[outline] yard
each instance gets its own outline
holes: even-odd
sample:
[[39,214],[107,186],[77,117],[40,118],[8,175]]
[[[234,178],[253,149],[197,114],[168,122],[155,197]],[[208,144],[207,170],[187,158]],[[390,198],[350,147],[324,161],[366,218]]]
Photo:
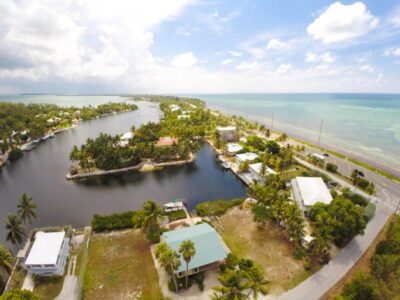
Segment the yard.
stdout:
[[35,286],[33,292],[40,298],[38,299],[49,300],[53,299],[56,297],[60,294],[63,284],[64,280],[64,276],[56,276],[52,277],[38,277],[35,281]]
[[222,234],[224,241],[233,253],[241,257],[252,259],[265,270],[266,279],[270,281],[269,294],[276,295],[293,287],[308,277],[312,272],[304,269],[302,260],[297,260],[293,257],[292,246],[285,236],[273,225],[268,225],[263,229],[259,229],[254,222],[251,210],[247,208],[234,207],[221,217],[220,220],[223,226],[224,230]]
[[93,235],[89,247],[87,268],[84,280],[84,299],[163,299],[159,284],[158,276],[153,261],[150,250],[150,245],[144,235],[138,230],[126,230],[124,231],[116,231],[109,233]]

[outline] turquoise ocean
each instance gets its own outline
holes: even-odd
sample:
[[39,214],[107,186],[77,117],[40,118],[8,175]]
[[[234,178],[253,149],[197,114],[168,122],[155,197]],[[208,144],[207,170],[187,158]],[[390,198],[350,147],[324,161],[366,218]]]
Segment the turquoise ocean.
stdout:
[[[310,142],[317,143],[320,125],[323,119],[321,146],[347,153],[400,175],[400,94],[390,94],[194,94],[189,96],[197,97],[205,101],[209,107],[219,109],[226,113],[241,115],[250,119],[263,123],[268,126],[272,126],[272,115],[274,120],[274,129],[281,131]],[[5,95],[0,96],[0,101],[32,103],[48,103],[71,106],[96,105],[111,101],[123,101],[128,99],[115,95]]]

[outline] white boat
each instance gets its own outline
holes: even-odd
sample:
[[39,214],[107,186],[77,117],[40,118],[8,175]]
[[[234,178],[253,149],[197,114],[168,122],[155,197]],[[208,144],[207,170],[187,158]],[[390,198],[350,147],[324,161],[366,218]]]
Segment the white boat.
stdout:
[[171,201],[173,202],[169,202],[163,205],[163,208],[165,212],[168,212],[182,210],[184,209],[184,203],[181,201]]
[[51,132],[48,134],[50,138],[54,138],[55,136],[54,132]]
[[222,162],[222,166],[227,169],[231,168],[230,167],[230,162],[226,160]]
[[21,146],[21,150],[24,151],[30,151],[36,147],[36,145],[32,142],[25,144]]

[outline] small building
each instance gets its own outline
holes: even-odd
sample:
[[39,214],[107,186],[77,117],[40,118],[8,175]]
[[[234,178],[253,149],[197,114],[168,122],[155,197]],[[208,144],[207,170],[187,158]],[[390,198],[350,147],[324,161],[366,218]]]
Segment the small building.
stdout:
[[226,151],[228,155],[232,155],[232,156],[236,154],[240,151],[244,149],[243,148],[240,144],[236,143],[228,143],[226,146]]
[[30,250],[23,264],[30,274],[44,275],[46,276],[55,275],[62,276],[63,274],[69,250],[69,238],[65,238],[65,231],[57,232],[46,232],[38,231],[36,234]]
[[[227,257],[228,250],[224,245],[221,238],[214,228],[206,223],[195,225],[188,227],[174,230],[163,233],[162,238],[169,247],[178,253],[179,248],[182,242],[186,240],[190,240],[194,243],[196,252],[194,256],[191,260],[188,267],[189,271],[189,275],[204,271],[210,269],[218,267],[222,264],[224,264]],[[181,263],[179,267],[175,272],[179,278],[185,276],[186,263],[181,255],[180,257]]]
[[312,155],[311,153],[311,156],[316,158],[317,160],[321,161],[325,161],[325,157],[322,155],[317,153],[313,153]]
[[219,135],[221,140],[225,142],[236,141],[237,139],[237,134],[236,127],[230,126],[226,127],[217,127],[216,129]]
[[323,181],[321,177],[295,177],[291,182],[292,191],[294,200],[299,204],[300,208],[304,211],[306,211],[317,202],[321,202],[326,204],[330,204],[333,199],[328,189]]
[[179,105],[173,104],[172,103],[169,107],[171,111],[172,112],[179,111],[181,109]]
[[249,162],[253,161],[259,157],[258,154],[250,152],[246,152],[248,153],[238,154],[236,155],[236,159],[238,164],[241,164],[247,161]]
[[128,141],[132,139],[134,136],[133,132],[130,131],[125,133],[121,136],[120,140],[124,141]]
[[171,146],[178,143],[178,139],[173,137],[160,137],[157,143],[156,144],[157,147],[160,147]]
[[262,167],[262,163],[257,163],[253,164],[250,164],[249,166],[249,170],[252,175],[254,179],[258,180],[262,180],[264,176],[273,175],[277,174],[276,172],[267,166],[265,166],[265,174],[261,174]]

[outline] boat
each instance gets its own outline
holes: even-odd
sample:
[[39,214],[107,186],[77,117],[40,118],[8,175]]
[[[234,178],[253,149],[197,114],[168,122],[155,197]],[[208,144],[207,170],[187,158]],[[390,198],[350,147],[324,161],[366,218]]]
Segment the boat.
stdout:
[[231,168],[230,167],[230,162],[226,160],[222,162],[222,166],[227,169]]
[[172,201],[167,203],[163,205],[163,208],[165,212],[170,212],[174,211],[183,210],[185,206],[183,201],[174,200]]
[[22,145],[21,148],[22,151],[30,151],[36,147],[36,144],[33,142],[29,142],[29,143]]
[[54,138],[55,136],[54,132],[51,132],[48,134],[50,138]]

